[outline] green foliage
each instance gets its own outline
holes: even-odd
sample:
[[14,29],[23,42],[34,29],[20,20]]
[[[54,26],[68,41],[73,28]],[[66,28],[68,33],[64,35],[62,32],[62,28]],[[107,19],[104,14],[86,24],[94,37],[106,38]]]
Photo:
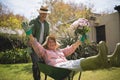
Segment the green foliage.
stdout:
[[14,16],[12,12],[12,14],[8,14],[0,15],[0,19],[1,17],[0,22],[0,27],[5,27],[15,29],[13,28],[21,29],[21,24],[23,17],[22,19],[22,15],[21,18],[20,18],[15,15]]
[[25,49],[20,49],[16,48],[11,50],[7,50],[4,52],[0,52],[0,62],[1,64],[5,64],[18,63],[25,63],[30,62],[30,56],[28,50],[27,52],[27,48]]
[[12,35],[14,34],[9,35],[11,34],[1,34],[0,32],[0,42],[1,40],[0,47],[0,52],[3,51],[10,49],[20,48],[20,49],[28,47],[27,46],[28,37],[24,36],[19,36],[16,34]]
[[77,28],[74,33],[76,33],[74,34],[78,36],[80,34],[84,35],[85,34],[90,31],[89,27],[84,27],[81,29]]
[[[30,60],[30,58],[26,49],[21,49],[19,48],[24,48],[26,45],[26,40],[25,35],[21,35],[19,34],[20,30],[22,33],[21,27],[22,29],[21,24],[21,23],[25,17],[23,16],[17,15],[19,14],[15,15],[14,13],[10,11],[10,9],[1,3],[0,4],[0,30],[4,29],[5,30],[7,31],[5,32],[6,31],[2,32],[1,30],[0,35],[0,39],[4,41],[1,41],[0,48],[1,48],[0,50],[4,51],[5,52],[0,52],[0,63],[22,63],[29,62]],[[10,49],[12,50],[6,50],[5,46],[6,47]],[[15,34],[12,34],[12,32],[15,32]],[[7,44],[4,42],[8,42],[8,44]],[[10,46],[7,45],[12,45]]]
[[10,10],[7,6],[2,4],[1,2],[0,4],[0,27],[5,27],[14,29],[18,28],[16,29],[19,29],[21,28],[21,24],[22,20],[26,17],[16,14],[18,15],[13,15],[15,14],[11,11]]

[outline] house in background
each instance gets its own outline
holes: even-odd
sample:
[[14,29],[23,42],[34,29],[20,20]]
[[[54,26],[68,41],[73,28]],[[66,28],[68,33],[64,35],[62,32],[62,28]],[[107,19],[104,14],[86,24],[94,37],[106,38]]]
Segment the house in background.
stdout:
[[113,13],[105,15],[97,15],[96,17],[96,15],[92,18],[91,19],[91,31],[89,35],[90,36],[90,40],[95,42],[99,43],[99,41],[105,41],[108,47],[109,54],[110,53],[112,53],[113,52],[115,48],[117,43],[120,43],[120,6],[116,6],[115,8],[118,12]]

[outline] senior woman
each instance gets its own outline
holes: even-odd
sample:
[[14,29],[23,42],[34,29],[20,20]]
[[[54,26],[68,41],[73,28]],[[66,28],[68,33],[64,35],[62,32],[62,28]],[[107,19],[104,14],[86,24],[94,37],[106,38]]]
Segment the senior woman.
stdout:
[[45,60],[46,64],[53,66],[58,67],[66,68],[76,70],[80,69],[81,70],[80,66],[79,65],[79,64],[82,59],[76,60],[69,60],[69,62],[66,58],[66,56],[68,56],[72,54],[81,43],[82,42],[78,41],[70,46],[71,47],[67,47],[63,49],[59,49],[59,43],[57,42],[55,37],[50,35],[51,36],[48,36],[44,44],[43,45],[43,46],[36,41],[33,37],[32,35],[29,36],[31,45],[37,54],[37,55],[41,57]]
[[[35,39],[32,35],[31,26],[27,26],[29,25],[25,23],[22,23],[22,26],[26,33],[29,37],[31,46],[34,50],[38,56],[42,57],[46,63],[46,64],[57,67],[66,68],[74,71],[79,70],[79,71],[92,70],[103,68],[109,67],[108,66],[107,51],[107,46],[106,48],[105,42],[102,41],[100,42],[98,48],[99,46],[99,51],[98,55],[90,57],[78,59],[76,60],[67,60],[66,57],[70,55],[75,52],[75,51],[79,46],[80,44],[81,46],[81,42],[84,41],[85,37],[83,36],[77,41],[70,46],[65,48],[61,49],[58,47],[60,46],[55,37],[56,36],[53,36],[49,35],[46,39],[45,43],[42,45],[35,40]],[[103,51],[105,52],[102,52]]]
[[[91,57],[85,58],[85,59],[83,58],[75,60],[67,60],[66,57],[72,54],[79,46],[80,44],[81,46],[81,41],[79,40],[75,42],[75,43],[68,47],[61,49],[58,47],[60,46],[55,37],[50,35],[51,36],[48,36],[44,44],[42,45],[35,40],[35,39],[32,35],[31,33],[29,36],[31,45],[38,56],[42,57],[45,60],[46,64],[57,67],[65,68],[75,71],[79,70],[80,71],[90,70],[104,68],[107,61],[107,54],[105,54],[99,53],[98,55]],[[104,45],[102,41],[100,44],[103,45]]]

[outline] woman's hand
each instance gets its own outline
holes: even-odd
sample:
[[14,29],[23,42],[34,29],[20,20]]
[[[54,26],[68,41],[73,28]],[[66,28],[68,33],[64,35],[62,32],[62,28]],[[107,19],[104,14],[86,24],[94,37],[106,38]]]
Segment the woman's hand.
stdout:
[[26,35],[28,35],[32,34],[32,29],[33,25],[29,25],[29,23],[27,22],[22,22],[21,27],[22,25],[22,27],[26,33]]
[[87,35],[85,33],[84,36],[83,34],[81,38],[80,36],[80,40],[83,44],[84,43],[87,37]]

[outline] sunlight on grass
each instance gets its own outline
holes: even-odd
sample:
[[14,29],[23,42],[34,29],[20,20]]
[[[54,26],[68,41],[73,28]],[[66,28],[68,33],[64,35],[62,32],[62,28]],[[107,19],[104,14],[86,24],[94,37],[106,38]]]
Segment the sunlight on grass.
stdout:
[[[82,72],[81,80],[120,80],[120,75],[119,77],[120,73],[120,68],[111,68],[109,69],[98,70],[92,71],[88,71]],[[75,79],[78,75],[78,74],[75,76]]]
[[[33,64],[30,63],[26,63],[28,64],[4,64],[6,65],[0,64],[0,80],[33,80],[32,73],[31,65]],[[119,73],[120,75],[120,68],[109,68],[111,69],[107,69],[92,71],[88,71],[82,72],[81,80],[119,80],[120,78]],[[78,75],[80,74],[76,74],[74,77],[74,80],[78,80]],[[51,78],[49,76],[47,80],[54,80]],[[42,73],[42,80],[44,80],[44,76]]]
[[0,65],[0,80],[24,80],[22,79],[27,80],[33,80],[32,77],[32,75],[31,64],[14,64],[10,65],[12,64],[8,64],[6,65]]
[[[28,64],[4,64],[6,65],[0,64],[0,80],[33,80],[32,73],[32,64],[30,63],[26,63]],[[52,80],[53,79],[48,77],[48,80]],[[41,74],[42,75],[42,79],[45,77],[43,76],[45,75]]]

